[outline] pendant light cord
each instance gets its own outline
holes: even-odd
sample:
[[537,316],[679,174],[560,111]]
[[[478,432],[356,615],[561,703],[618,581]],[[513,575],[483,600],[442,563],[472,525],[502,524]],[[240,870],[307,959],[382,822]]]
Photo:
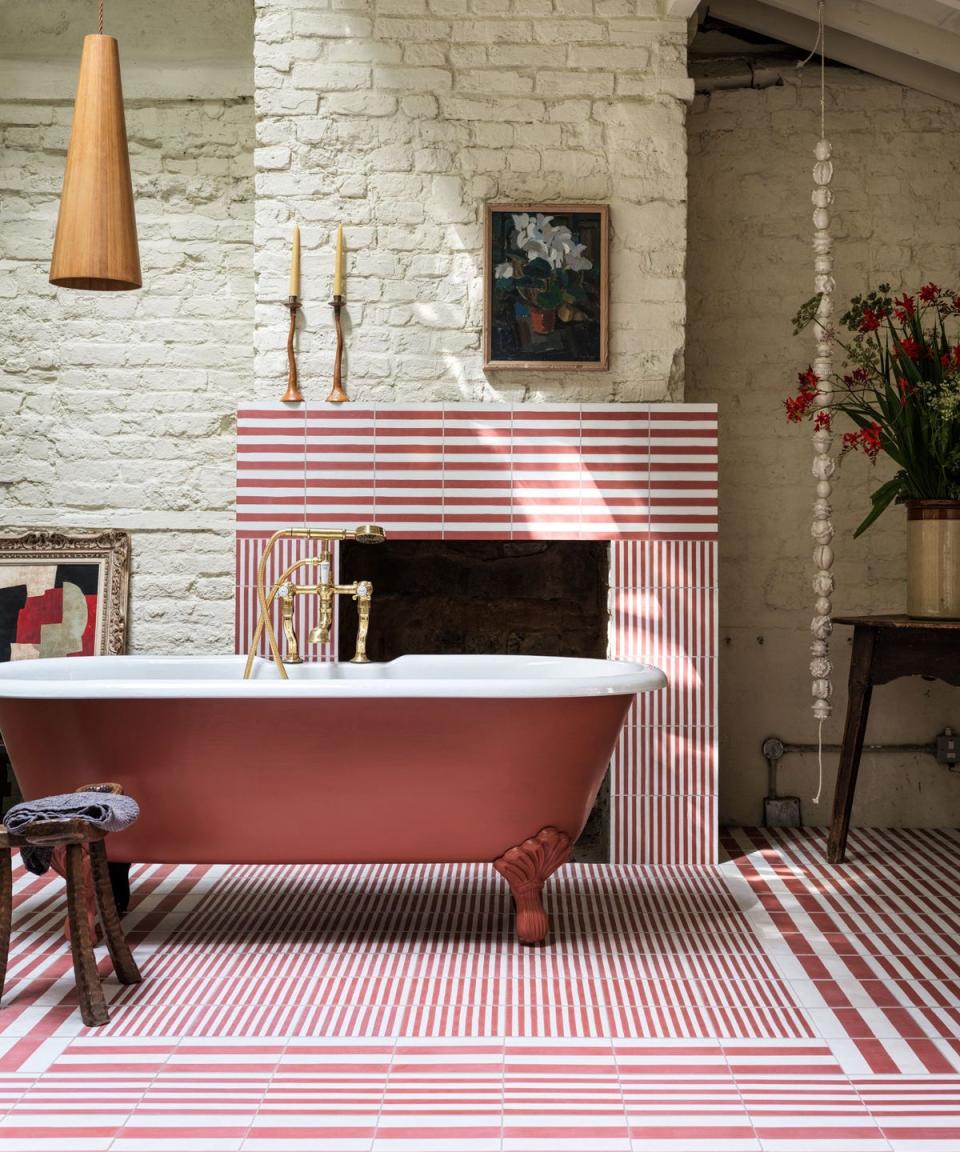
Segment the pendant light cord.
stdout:
[[[826,64],[826,35],[823,24],[823,0],[817,0],[817,28],[819,39],[821,43],[821,139],[825,139],[826,133],[825,129],[826,113],[826,78],[825,74]],[[103,8],[104,0],[100,0],[100,7]]]
[[796,64],[797,72],[801,71],[815,55],[819,54],[819,85],[820,139],[825,138],[825,39],[824,10],[825,0],[818,0],[817,33],[817,39],[810,53],[801,61]]
[[98,0],[98,14],[99,34],[104,35],[104,0]]

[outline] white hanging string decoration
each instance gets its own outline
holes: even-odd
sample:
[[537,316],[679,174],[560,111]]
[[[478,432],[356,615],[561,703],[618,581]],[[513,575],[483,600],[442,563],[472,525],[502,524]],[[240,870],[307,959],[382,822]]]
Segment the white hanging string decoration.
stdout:
[[818,38],[810,56],[800,64],[801,69],[818,51],[820,58],[820,136],[815,147],[813,205],[815,287],[819,301],[813,325],[816,348],[813,369],[817,382],[814,424],[812,473],[816,483],[811,532],[815,545],[813,555],[816,570],[812,584],[815,600],[810,628],[812,636],[810,669],[814,716],[818,721],[818,738],[820,778],[818,791],[812,802],[818,803],[822,790],[822,725],[832,712],[832,667],[829,644],[832,628],[833,563],[832,482],[836,467],[832,454],[833,437],[830,428],[833,365],[830,332],[832,322],[834,281],[831,224],[832,193],[830,186],[833,176],[832,149],[825,132],[825,63],[824,0],[818,0]]

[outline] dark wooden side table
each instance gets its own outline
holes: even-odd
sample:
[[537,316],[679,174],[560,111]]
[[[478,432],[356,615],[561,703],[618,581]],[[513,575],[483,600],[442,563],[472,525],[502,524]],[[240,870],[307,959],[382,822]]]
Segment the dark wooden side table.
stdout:
[[829,862],[837,864],[844,860],[851,813],[873,688],[901,677],[918,675],[960,686],[960,621],[923,620],[898,615],[894,616],[836,617],[833,623],[854,626],[853,648],[849,675],[848,702],[827,852]]

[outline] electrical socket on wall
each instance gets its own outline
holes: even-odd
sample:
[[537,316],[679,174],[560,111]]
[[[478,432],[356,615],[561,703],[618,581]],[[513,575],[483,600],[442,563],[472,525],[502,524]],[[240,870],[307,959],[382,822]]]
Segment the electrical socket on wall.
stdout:
[[783,827],[798,828],[802,827],[801,803],[799,797],[765,797],[763,803],[763,826],[768,827]]
[[936,737],[936,758],[938,762],[945,765],[952,770],[960,771],[960,738],[948,727]]

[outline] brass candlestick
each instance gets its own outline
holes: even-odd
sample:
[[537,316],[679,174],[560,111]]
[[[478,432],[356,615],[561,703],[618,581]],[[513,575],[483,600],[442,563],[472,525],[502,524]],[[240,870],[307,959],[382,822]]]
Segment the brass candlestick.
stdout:
[[298,384],[298,372],[294,345],[297,319],[297,313],[300,308],[299,296],[292,295],[287,298],[286,306],[289,310],[290,316],[287,345],[288,373],[287,390],[282,397],[282,402],[303,402],[303,397]]
[[336,331],[336,348],[332,388],[326,400],[331,403],[341,403],[348,402],[349,398],[342,386],[341,377],[343,346],[343,339],[341,317],[341,312],[344,305],[344,297],[338,294],[333,296],[330,302],[334,312]]

